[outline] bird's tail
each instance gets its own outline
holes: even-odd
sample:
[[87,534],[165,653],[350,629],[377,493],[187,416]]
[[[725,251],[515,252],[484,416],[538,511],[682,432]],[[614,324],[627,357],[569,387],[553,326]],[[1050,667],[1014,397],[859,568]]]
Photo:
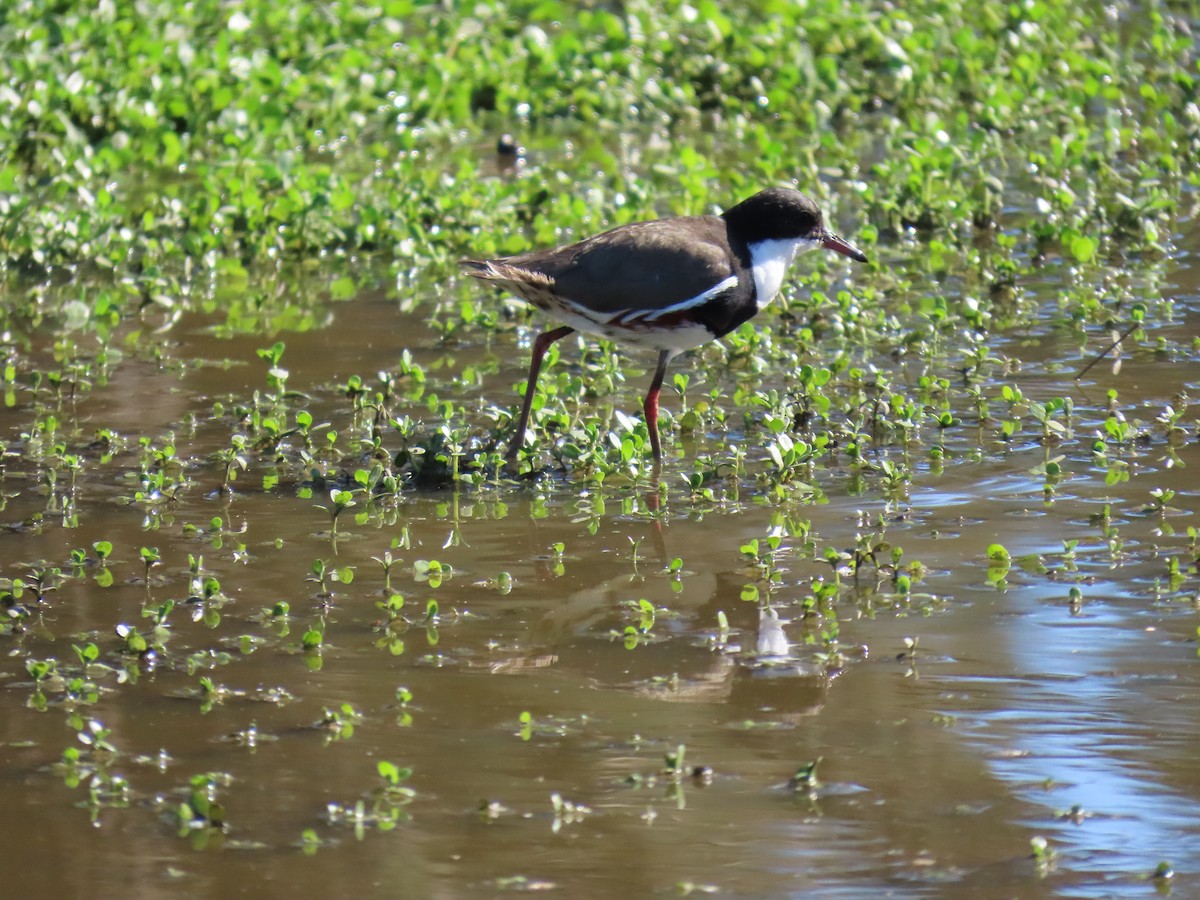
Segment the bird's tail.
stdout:
[[467,274],[479,278],[487,279],[495,277],[496,273],[490,260],[462,259],[459,262],[460,266],[467,270]]
[[485,260],[464,259],[459,262],[471,276],[497,285],[511,291],[538,305],[538,301],[533,299],[534,295],[540,296],[553,287],[554,279],[549,275],[510,263],[507,259]]

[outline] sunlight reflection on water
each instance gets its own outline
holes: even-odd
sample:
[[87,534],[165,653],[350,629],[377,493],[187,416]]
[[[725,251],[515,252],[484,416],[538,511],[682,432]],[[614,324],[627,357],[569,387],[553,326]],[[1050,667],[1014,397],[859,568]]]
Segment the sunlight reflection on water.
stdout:
[[[1128,612],[1111,607],[1085,621],[1063,619],[1061,610],[1026,602],[1023,614],[1009,618],[997,648],[1009,656],[1016,679],[947,679],[966,686],[975,704],[993,709],[964,714],[964,730],[985,755],[989,769],[1037,812],[1026,820],[1029,827],[1053,834],[1053,845],[1069,857],[1061,863],[1079,872],[1147,871],[1162,858],[1182,863],[1191,859],[1200,833],[1200,801],[1177,785],[1165,783],[1161,769],[1146,762],[1146,748],[1170,732],[1174,740],[1194,745],[1200,734],[1194,719],[1182,721],[1180,716],[1164,717],[1160,687],[1184,697],[1196,689],[1194,665],[1179,669],[1185,660],[1178,647],[1164,646],[1158,635],[1129,627]],[[1159,674],[1151,681],[1127,675],[1127,667],[1178,670],[1178,675]],[[1102,879],[1089,888],[1076,884],[1080,896],[1109,896],[1113,886]],[[1069,811],[1080,808],[1074,821]],[[1158,657],[1160,664],[1143,662]]]

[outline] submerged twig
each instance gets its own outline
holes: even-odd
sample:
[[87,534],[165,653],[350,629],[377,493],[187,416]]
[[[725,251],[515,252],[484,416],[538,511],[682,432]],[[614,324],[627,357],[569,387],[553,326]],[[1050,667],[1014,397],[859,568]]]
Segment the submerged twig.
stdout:
[[1113,340],[1113,342],[1082,369],[1075,377],[1076,381],[1080,380],[1093,367],[1106,356],[1114,350],[1118,348],[1123,341],[1135,330],[1140,327],[1144,323],[1137,321],[1130,325],[1126,330]]

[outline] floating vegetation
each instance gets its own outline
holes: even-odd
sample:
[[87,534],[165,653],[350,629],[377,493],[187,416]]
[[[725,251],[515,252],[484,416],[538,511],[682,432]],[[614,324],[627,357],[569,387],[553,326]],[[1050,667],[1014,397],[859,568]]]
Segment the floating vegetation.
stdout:
[[[1185,4],[794,4],[482,2],[53,4],[19,0],[0,12],[0,670],[11,847],[37,834],[72,853],[11,871],[12,894],[119,893],[134,841],[148,889],[325,893],[411,892],[448,895],[612,882],[612,894],[740,892],[773,896],[808,879],[863,895],[934,879],[1002,878],[1004,893],[1104,893],[1185,883],[1196,823],[1188,768],[1200,604],[1200,336],[1196,266],[1200,155],[1196,12]],[[805,258],[761,316],[677,361],[661,401],[662,470],[654,470],[646,422],[630,415],[653,361],[572,336],[548,350],[519,462],[504,464],[539,320],[521,304],[462,282],[458,258],[523,253],[650,217],[703,213],[772,185],[807,191],[872,264]],[[647,865],[596,868],[597,848],[642,844],[655,840]],[[338,876],[335,888],[313,881],[312,854]],[[694,849],[737,847],[738,883],[724,854]]]

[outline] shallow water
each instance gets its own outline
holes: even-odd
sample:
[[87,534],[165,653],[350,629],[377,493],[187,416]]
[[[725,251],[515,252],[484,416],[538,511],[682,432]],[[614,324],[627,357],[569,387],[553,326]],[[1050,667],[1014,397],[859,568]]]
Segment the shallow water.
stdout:
[[[11,896],[160,895],[275,897],[457,897],[539,890],[560,896],[639,897],[710,888],[731,897],[1135,896],[1196,890],[1200,831],[1198,591],[1194,564],[1172,582],[1166,558],[1188,555],[1187,528],[1200,525],[1200,449],[1193,429],[1172,455],[1162,440],[1128,451],[1129,480],[1112,484],[1081,442],[1068,443],[1063,476],[1049,497],[1035,468],[1049,453],[1027,430],[1007,446],[963,428],[950,435],[943,462],[923,458],[899,503],[835,465],[814,470],[822,502],[768,502],[751,481],[702,503],[681,487],[687,460],[669,462],[661,481],[591,487],[550,472],[534,482],[510,480],[462,492],[411,489],[357,523],[347,510],[333,539],[328,515],[289,484],[263,490],[261,461],[223,498],[215,454],[229,441],[212,404],[243,401],[262,380],[261,337],[224,336],[217,317],[192,316],[162,334],[166,359],[130,358],[62,417],[79,430],[173,436],[191,484],[173,504],[135,505],[118,475],[81,480],[66,502],[14,463],[6,474],[2,558],[16,572],[42,560],[68,571],[70,550],[111,540],[113,585],[102,587],[95,559],[66,579],[19,634],[3,637],[8,662],[0,666],[0,777],[11,814],[0,819],[0,841],[29,853],[5,872]],[[307,394],[317,420],[344,421],[344,380],[395,367],[402,346],[435,375],[480,366],[479,382],[438,380],[430,389],[468,405],[504,402],[526,362],[510,333],[443,345],[422,314],[403,313],[383,275],[353,302],[323,306],[311,331],[286,331],[289,389]],[[1022,362],[1011,380],[1030,398],[1073,397],[1079,433],[1101,425],[1109,386],[1145,419],[1200,386],[1200,360],[1135,351],[1071,384],[1080,349],[1036,321],[994,345]],[[54,658],[98,684],[100,697],[76,712],[104,724],[118,753],[104,774],[128,779],[128,795],[89,806],[87,783],[69,787],[59,759],[78,740],[60,692],[39,713],[25,660]],[[806,519],[815,548],[854,548],[857,535],[877,531],[928,570],[907,597],[873,575],[849,576],[836,602],[839,657],[827,660],[802,600],[833,571],[782,519]],[[222,772],[227,828],[180,837],[177,811],[193,775]],[[356,802],[378,799],[380,759],[411,769],[413,795],[390,830],[352,817]],[[153,663],[121,655],[115,624],[151,627],[142,612],[174,598],[167,647]],[[1200,322],[1195,272],[1182,261],[1159,272],[1177,310],[1165,334],[1186,343]],[[647,360],[633,356],[617,395],[593,403],[600,415],[637,408]],[[381,557],[406,528],[411,548],[394,548],[393,588],[405,596],[404,617],[387,630]],[[188,555],[219,581],[225,601],[189,602]],[[772,534],[785,535],[769,583],[741,547]],[[355,569],[354,582],[317,585],[310,577],[314,558]],[[1014,560],[1001,588],[988,583],[987,548],[1001,542]],[[0,429],[12,445],[28,417],[23,401],[0,411]],[[648,636],[625,645],[642,598],[658,610]],[[301,634],[324,613],[327,631],[320,654],[300,650]],[[435,588],[413,566],[436,558],[453,572]],[[139,547],[157,546],[164,561],[145,582]],[[70,646],[98,644],[99,662],[81,671]],[[1163,513],[1145,509],[1153,487],[1176,491]],[[816,787],[789,784],[797,769],[818,760]],[[686,748],[679,778],[663,768],[679,746]],[[755,584],[778,617],[742,597]],[[1172,883],[1149,878],[1164,859],[1177,872]],[[286,621],[261,615],[280,600],[292,607]],[[311,827],[321,844],[305,854],[300,835]],[[1045,838],[1051,855],[1034,860],[1031,839]],[[50,334],[39,334],[30,353],[49,353]],[[199,678],[219,689],[205,705]]]

